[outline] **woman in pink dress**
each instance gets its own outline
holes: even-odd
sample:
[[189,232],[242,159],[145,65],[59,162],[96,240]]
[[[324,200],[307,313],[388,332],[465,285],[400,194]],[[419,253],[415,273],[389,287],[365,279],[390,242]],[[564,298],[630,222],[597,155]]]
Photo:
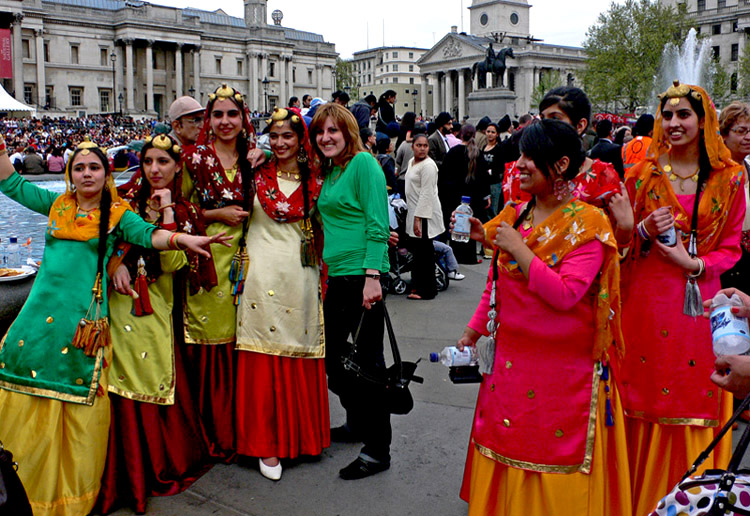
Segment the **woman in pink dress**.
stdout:
[[[619,367],[623,403],[627,420],[634,514],[648,514],[662,497],[673,487],[732,413],[731,394],[724,394],[709,380],[714,367],[709,321],[702,317],[701,299],[710,300],[720,288],[720,276],[740,258],[740,232],[745,210],[744,184],[745,169],[731,160],[729,151],[720,137],[715,108],[703,88],[677,83],[662,94],[647,159],[630,168],[626,176],[626,184],[633,203],[637,232],[623,272],[623,328],[628,350]],[[704,463],[703,468],[726,467],[731,451],[731,440],[724,440]]]

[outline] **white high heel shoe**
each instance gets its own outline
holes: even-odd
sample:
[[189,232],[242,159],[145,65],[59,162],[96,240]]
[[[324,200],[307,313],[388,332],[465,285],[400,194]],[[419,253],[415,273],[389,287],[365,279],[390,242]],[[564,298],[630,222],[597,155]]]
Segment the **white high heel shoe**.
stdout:
[[280,462],[275,466],[269,466],[264,463],[262,458],[259,458],[259,465],[260,473],[265,477],[272,480],[277,481],[281,479],[282,473],[282,467]]

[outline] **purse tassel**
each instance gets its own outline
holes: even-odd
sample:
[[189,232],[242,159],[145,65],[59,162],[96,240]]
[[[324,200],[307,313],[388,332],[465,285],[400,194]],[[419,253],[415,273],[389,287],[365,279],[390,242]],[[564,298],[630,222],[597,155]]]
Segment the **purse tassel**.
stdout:
[[72,341],[72,346],[78,349],[83,349],[85,355],[89,357],[95,357],[100,349],[106,347],[110,344],[110,331],[108,319],[101,316],[101,304],[103,301],[103,296],[101,274],[99,273],[96,278],[95,285],[92,291],[92,300],[85,317],[80,320]]
[[138,270],[134,286],[134,290],[138,297],[134,299],[134,312],[136,316],[140,316],[153,314],[153,309],[150,300],[148,289],[147,275],[146,274],[144,257],[139,257],[137,264]]
[[299,223],[302,230],[303,236],[301,240],[301,251],[300,255],[303,266],[309,267],[318,266],[318,258],[314,243],[314,235],[311,222],[308,217]]
[[232,284],[232,294],[235,305],[239,305],[240,297],[244,289],[244,283],[247,275],[249,264],[249,258],[246,252],[244,243],[241,243],[239,248],[236,252],[232,259],[229,274],[229,278]]
[[[703,315],[704,311],[703,302],[699,287],[694,277],[688,277],[686,284],[683,311],[685,315],[696,317]],[[693,230],[690,236],[688,248],[688,253],[692,259],[697,256],[697,238],[696,234]]]

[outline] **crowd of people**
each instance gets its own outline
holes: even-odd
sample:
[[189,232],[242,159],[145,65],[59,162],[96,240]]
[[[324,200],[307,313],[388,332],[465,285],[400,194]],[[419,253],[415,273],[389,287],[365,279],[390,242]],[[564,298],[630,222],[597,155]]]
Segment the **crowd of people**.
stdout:
[[[0,143],[0,192],[50,219],[44,257],[29,298],[0,345],[0,439],[14,454],[35,515],[78,516],[128,505],[143,514],[148,497],[180,493],[216,463],[251,457],[265,478],[281,480],[283,460],[319,455],[333,441],[362,443],[361,452],[338,474],[345,480],[361,479],[390,469],[392,435],[389,411],[382,387],[360,380],[343,364],[353,359],[367,376],[384,376],[384,276],[390,271],[389,246],[406,247],[414,256],[409,299],[428,300],[437,296],[434,272],[437,248],[453,262],[473,264],[492,259],[486,286],[457,346],[474,347],[485,362],[460,496],[469,503],[469,515],[648,515],[732,415],[733,395],[750,392],[750,361],[737,356],[714,360],[704,305],[723,287],[749,291],[750,222],[746,158],[750,152],[750,106],[734,102],[718,115],[702,87],[676,83],[661,95],[658,111],[616,131],[606,118],[595,125],[596,141],[591,141],[591,104],[582,89],[561,86],[546,93],[535,116],[458,122],[446,111],[427,121],[410,112],[397,120],[392,90],[353,103],[345,91],[326,101],[306,95],[274,110],[257,133],[242,93],[224,84],[211,94],[205,107],[190,97],[178,98],[169,109],[170,127],[43,120],[28,125],[6,122],[4,143]],[[25,149],[24,165],[64,169],[67,191],[60,196],[41,189],[16,172],[11,143]],[[135,175],[117,188],[101,145],[126,143],[142,138]],[[472,209],[470,241],[450,240],[456,207],[464,201]],[[67,154],[36,160],[26,148],[61,144],[60,137],[78,142]],[[388,207],[400,196],[408,207],[402,239],[394,234]],[[347,422],[330,428],[328,388],[341,399]],[[702,469],[726,466],[732,442],[722,441]],[[464,278],[453,264],[451,279]]]

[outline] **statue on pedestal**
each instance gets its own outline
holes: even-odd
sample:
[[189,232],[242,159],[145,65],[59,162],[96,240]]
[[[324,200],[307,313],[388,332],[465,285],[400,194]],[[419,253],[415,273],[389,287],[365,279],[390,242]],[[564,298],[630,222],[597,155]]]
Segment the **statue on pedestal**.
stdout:
[[507,47],[500,50],[495,54],[493,47],[491,42],[487,49],[485,60],[476,62],[472,66],[472,80],[477,72],[479,73],[478,80],[480,90],[487,88],[486,73],[491,72],[494,77],[494,83],[504,87],[504,82],[503,80],[506,69],[506,57],[514,58],[512,47]]

